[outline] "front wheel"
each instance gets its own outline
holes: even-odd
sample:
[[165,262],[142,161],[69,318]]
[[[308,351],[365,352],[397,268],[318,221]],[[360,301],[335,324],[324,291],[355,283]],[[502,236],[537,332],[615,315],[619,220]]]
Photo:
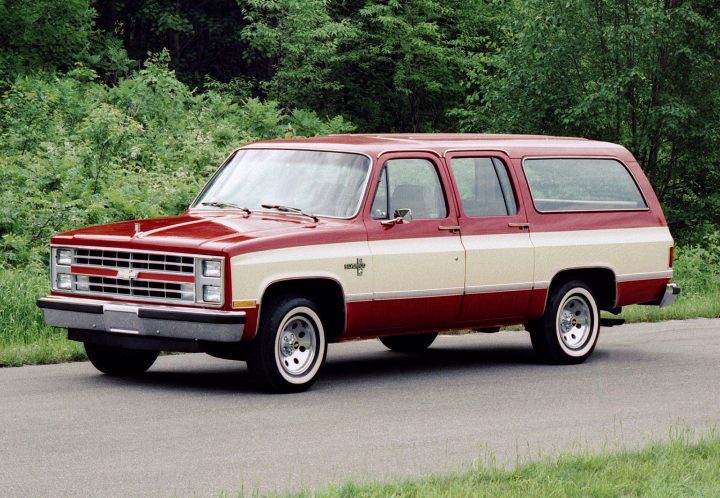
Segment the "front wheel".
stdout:
[[584,362],[592,353],[596,345],[599,335],[599,314],[596,300],[588,286],[583,281],[570,281],[554,289],[548,301],[544,315],[528,326],[534,351],[543,362],[554,364],[578,364]]
[[261,318],[258,335],[252,342],[247,361],[248,368],[251,374],[260,387],[271,392],[300,392],[309,388],[315,381],[324,362],[327,349],[325,330],[316,305],[308,299],[300,297],[286,297],[267,304],[268,308]]
[[416,353],[427,349],[434,341],[439,333],[427,333],[425,334],[402,335],[396,336],[380,337],[379,340],[388,348],[393,351],[411,353]]
[[154,351],[127,349],[101,345],[85,342],[84,345],[87,356],[94,367],[105,374],[117,376],[128,376],[141,374],[151,367],[159,355],[159,351]]

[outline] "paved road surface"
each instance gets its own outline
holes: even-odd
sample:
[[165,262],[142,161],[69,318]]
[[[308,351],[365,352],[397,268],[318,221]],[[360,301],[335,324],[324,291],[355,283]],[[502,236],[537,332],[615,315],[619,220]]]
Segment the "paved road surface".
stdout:
[[245,365],[198,355],[163,356],[143,378],[116,379],[98,374],[89,363],[0,369],[0,496],[216,496],[219,492],[294,490],[352,479],[381,479],[462,469],[493,454],[503,463],[566,450],[633,447],[652,438],[667,438],[672,427],[702,430],[720,424],[720,320],[696,320],[603,329],[595,355],[584,366],[556,367],[536,365],[527,335],[519,332],[440,337],[424,357],[388,353],[377,340],[331,346],[324,375],[310,392],[298,395],[263,395],[250,390]]

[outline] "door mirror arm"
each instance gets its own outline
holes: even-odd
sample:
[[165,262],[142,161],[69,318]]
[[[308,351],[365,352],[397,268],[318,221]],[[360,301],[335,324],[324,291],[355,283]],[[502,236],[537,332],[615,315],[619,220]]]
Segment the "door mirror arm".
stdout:
[[401,224],[405,223],[402,217],[396,217],[396,218],[380,221],[381,225],[386,226],[393,226],[397,224]]
[[412,220],[412,210],[408,208],[401,208],[395,210],[393,219],[381,221],[381,225],[386,226],[393,226],[397,224],[401,224],[410,223]]

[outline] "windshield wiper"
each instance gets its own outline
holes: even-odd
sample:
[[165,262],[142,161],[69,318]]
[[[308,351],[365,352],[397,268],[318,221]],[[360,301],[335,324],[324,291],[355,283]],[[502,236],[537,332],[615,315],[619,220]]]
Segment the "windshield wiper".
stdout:
[[261,204],[261,207],[267,209],[274,209],[283,212],[302,215],[311,218],[316,222],[320,221],[318,217],[312,214],[307,213],[298,208],[288,206],[273,204]]
[[238,205],[230,202],[220,201],[205,201],[200,204],[204,206],[209,206],[223,208],[228,208],[237,209],[242,211],[249,215],[251,214],[251,211],[247,208]]

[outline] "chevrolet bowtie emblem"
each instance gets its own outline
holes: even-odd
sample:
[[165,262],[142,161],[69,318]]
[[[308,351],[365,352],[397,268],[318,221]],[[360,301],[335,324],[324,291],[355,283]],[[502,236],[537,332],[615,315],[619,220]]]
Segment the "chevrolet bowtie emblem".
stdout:
[[139,272],[130,269],[124,268],[122,268],[117,270],[117,278],[122,279],[132,280],[137,278],[139,274]]
[[358,277],[363,275],[363,271],[366,267],[366,264],[364,263],[362,258],[357,258],[356,263],[349,263],[344,265],[344,269],[348,270],[349,269],[357,269],[357,273]]

